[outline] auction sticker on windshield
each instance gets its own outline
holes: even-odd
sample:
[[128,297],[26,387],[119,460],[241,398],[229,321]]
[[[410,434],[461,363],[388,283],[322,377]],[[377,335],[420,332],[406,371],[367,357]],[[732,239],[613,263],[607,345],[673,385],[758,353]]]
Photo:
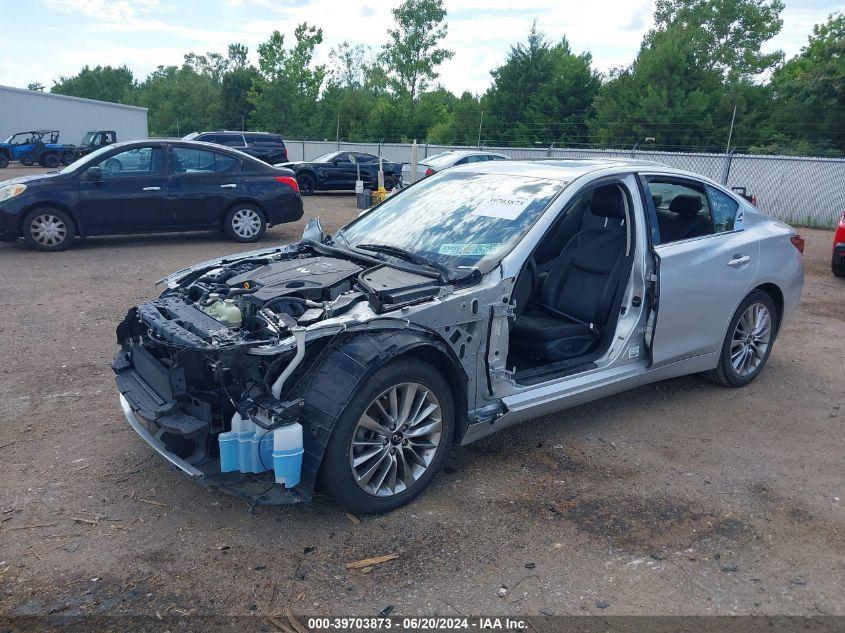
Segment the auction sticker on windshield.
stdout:
[[535,198],[530,197],[522,198],[509,196],[497,196],[481,202],[471,213],[471,215],[509,220],[516,220]]
[[495,252],[502,245],[498,243],[464,244],[456,243],[447,243],[439,246],[438,253],[443,255],[458,256],[485,256]]

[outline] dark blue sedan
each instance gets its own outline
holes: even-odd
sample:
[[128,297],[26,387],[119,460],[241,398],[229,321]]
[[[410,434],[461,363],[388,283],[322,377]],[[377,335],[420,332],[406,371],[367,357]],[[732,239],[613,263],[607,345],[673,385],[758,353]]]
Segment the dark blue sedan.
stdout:
[[22,239],[34,248],[47,251],[63,250],[69,247],[75,237],[170,231],[221,230],[236,242],[254,242],[261,238],[268,226],[300,219],[304,212],[296,180],[291,170],[276,168],[243,153],[208,143],[164,140],[145,140],[120,143],[105,147],[76,161],[59,171],[0,182],[0,242]]

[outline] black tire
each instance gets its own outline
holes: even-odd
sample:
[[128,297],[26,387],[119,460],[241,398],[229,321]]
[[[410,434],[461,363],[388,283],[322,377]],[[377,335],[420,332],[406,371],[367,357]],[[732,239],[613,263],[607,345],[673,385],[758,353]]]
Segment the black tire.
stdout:
[[10,160],[9,162],[9,157],[5,154],[4,153],[0,153],[0,169],[3,169],[8,167]]
[[384,179],[384,186],[387,191],[391,191],[398,183],[397,178],[392,174],[385,174]]
[[[22,227],[23,237],[28,246],[37,250],[50,252],[66,250],[71,247],[76,233],[76,227],[70,216],[64,212],[53,208],[38,208],[30,212],[25,216]],[[53,230],[44,230],[53,226]]]
[[835,254],[831,262],[831,268],[834,275],[838,277],[845,277],[845,263],[839,263],[836,261],[838,258]]
[[43,155],[42,156],[39,161],[40,165],[44,167],[53,169],[57,167],[61,164],[61,158],[57,153],[51,152]]
[[297,183],[300,191],[300,195],[306,196],[307,195],[311,195],[315,192],[316,186],[316,178],[311,172],[304,172],[297,175],[296,176]]
[[226,214],[223,223],[223,230],[233,241],[244,243],[254,242],[260,239],[266,231],[266,219],[263,212],[254,205],[246,203],[239,203],[232,206]]
[[76,153],[69,151],[62,153],[61,159],[61,163],[66,166],[69,165],[76,160]]
[[[342,506],[352,512],[362,514],[376,514],[391,511],[410,502],[423,492],[442,467],[452,446],[455,426],[455,409],[451,390],[445,379],[434,367],[418,359],[408,358],[393,361],[375,371],[363,385],[350,385],[343,401],[349,403],[342,407],[324,455],[319,477],[321,488],[329,494]],[[403,490],[389,496],[377,496],[366,491],[358,484],[352,470],[351,459],[352,442],[360,418],[377,398],[391,388],[406,383],[418,383],[432,392],[440,406],[442,424],[439,438],[435,452],[428,465],[419,477]]]
[[[769,294],[761,290],[753,290],[743,301],[737,309],[731,320],[724,340],[717,367],[703,375],[712,381],[727,387],[743,387],[749,384],[761,373],[767,362],[777,335],[780,316],[774,302]],[[737,330],[737,326],[750,306],[764,305],[770,315],[768,337],[765,350],[759,359],[759,363],[751,370],[745,374],[740,373],[734,366],[732,356],[734,345],[734,335]]]

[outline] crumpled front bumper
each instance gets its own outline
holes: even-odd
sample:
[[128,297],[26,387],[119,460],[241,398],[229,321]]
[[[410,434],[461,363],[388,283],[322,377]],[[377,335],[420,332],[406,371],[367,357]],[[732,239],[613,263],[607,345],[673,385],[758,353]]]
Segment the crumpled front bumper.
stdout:
[[301,498],[292,490],[287,489],[273,482],[264,480],[252,475],[240,473],[223,473],[219,471],[219,462],[215,460],[208,463],[207,467],[196,467],[172,452],[147,429],[125,396],[120,394],[120,404],[127,421],[140,437],[173,466],[192,478],[197,483],[205,487],[238,497],[254,505],[287,505],[299,502]]

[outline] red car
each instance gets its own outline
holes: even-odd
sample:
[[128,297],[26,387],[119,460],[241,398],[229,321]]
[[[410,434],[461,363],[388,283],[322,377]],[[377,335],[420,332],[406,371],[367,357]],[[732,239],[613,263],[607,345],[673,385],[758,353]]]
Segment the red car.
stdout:
[[845,277],[845,213],[844,211],[834,236],[832,258],[831,264],[834,275],[841,277]]

